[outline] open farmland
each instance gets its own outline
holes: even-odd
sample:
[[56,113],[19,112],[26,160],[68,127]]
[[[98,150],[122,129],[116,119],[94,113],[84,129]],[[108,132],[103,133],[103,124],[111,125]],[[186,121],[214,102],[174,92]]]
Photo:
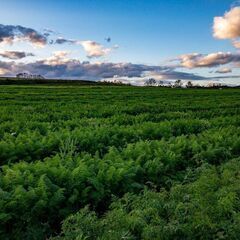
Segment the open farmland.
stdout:
[[0,161],[1,165],[0,180],[0,239],[45,239],[49,238],[65,240],[106,239],[116,240],[121,239],[239,239],[240,235],[240,89],[172,89],[153,87],[57,85],[0,85]]

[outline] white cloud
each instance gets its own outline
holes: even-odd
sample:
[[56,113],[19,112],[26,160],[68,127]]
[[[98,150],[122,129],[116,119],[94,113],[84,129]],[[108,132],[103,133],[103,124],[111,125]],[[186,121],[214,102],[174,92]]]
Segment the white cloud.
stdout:
[[234,47],[236,48],[240,48],[240,41],[239,40],[235,40],[232,42]]
[[50,65],[58,65],[66,63],[70,60],[68,57],[68,56],[70,53],[70,51],[55,51],[54,53],[53,51],[53,56],[52,56],[48,58],[43,60],[44,63]]
[[106,48],[100,44],[94,41],[86,40],[88,41],[79,41],[76,43],[82,45],[82,46],[86,52],[87,53],[87,57],[91,58],[96,57],[100,57],[108,55],[112,50],[112,48]]
[[217,70],[216,73],[224,74],[227,73],[231,73],[232,71],[232,69],[230,68],[221,68]]
[[234,39],[240,37],[240,7],[233,7],[228,13],[227,11],[223,17],[215,17],[214,19],[213,30],[213,34],[215,38],[222,39]]
[[4,75],[8,73],[8,69],[2,68],[0,66],[0,75]]
[[81,45],[87,54],[87,57],[90,58],[97,58],[102,57],[107,55],[114,50],[119,48],[119,46],[117,45],[112,46],[114,47],[108,48],[107,48],[102,45],[101,44],[94,41],[88,40],[83,41],[79,40],[67,39],[62,37],[58,37],[55,41],[52,42],[55,44],[67,44],[65,43],[72,44]]

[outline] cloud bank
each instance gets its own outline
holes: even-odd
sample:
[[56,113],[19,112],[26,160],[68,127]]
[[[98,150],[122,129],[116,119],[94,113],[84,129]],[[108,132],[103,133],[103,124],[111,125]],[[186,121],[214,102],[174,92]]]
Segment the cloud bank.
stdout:
[[116,77],[119,78],[123,77],[128,78],[146,78],[150,76],[153,76],[159,79],[177,79],[200,80],[204,79],[204,77],[193,74],[181,72],[176,71],[170,67],[166,66],[154,66],[141,64],[123,63],[112,63],[108,62],[100,63],[91,63],[85,61],[81,62],[75,59],[68,59],[69,52],[65,51],[59,51],[54,53],[51,57],[37,61],[29,63],[15,62],[8,62],[0,61],[0,75],[7,75],[11,76],[20,72],[29,72],[35,74],[39,74],[43,75],[48,78],[64,78],[81,79],[98,80]]
[[[230,76],[224,77],[220,76],[212,77],[206,77],[196,74],[178,71],[171,67],[167,66],[160,66],[126,63],[92,63],[84,61],[79,61],[75,59],[68,59],[69,52],[65,51],[59,51],[54,53],[51,57],[33,62],[27,63],[13,61],[9,62],[0,61],[0,76],[13,76],[20,72],[27,72],[33,74],[40,74],[47,78],[90,80],[96,81],[100,80],[115,81],[115,80],[142,86],[147,79],[152,78],[163,82],[167,84],[178,79],[185,81],[218,81],[218,79],[238,79],[240,76]],[[216,73],[225,73],[230,71],[223,69],[219,69]]]

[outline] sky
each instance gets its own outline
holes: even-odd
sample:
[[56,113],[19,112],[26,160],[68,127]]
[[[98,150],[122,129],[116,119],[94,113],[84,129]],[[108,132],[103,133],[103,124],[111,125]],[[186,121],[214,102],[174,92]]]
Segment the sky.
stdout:
[[20,72],[27,72],[33,74],[40,74],[48,78],[57,78],[95,80],[119,80],[138,85],[142,85],[146,79],[153,78],[166,83],[180,79],[197,83],[205,83],[218,82],[235,85],[240,83],[240,1],[226,0],[77,0],[43,0],[39,1],[25,0],[0,0],[0,76],[13,76]]

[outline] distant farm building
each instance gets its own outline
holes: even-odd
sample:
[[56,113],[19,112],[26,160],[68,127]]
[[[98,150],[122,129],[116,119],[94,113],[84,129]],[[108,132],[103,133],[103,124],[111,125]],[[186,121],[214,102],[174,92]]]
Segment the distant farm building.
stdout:
[[20,73],[16,75],[17,78],[30,79],[43,79],[45,78],[41,75],[34,74],[24,73]]

